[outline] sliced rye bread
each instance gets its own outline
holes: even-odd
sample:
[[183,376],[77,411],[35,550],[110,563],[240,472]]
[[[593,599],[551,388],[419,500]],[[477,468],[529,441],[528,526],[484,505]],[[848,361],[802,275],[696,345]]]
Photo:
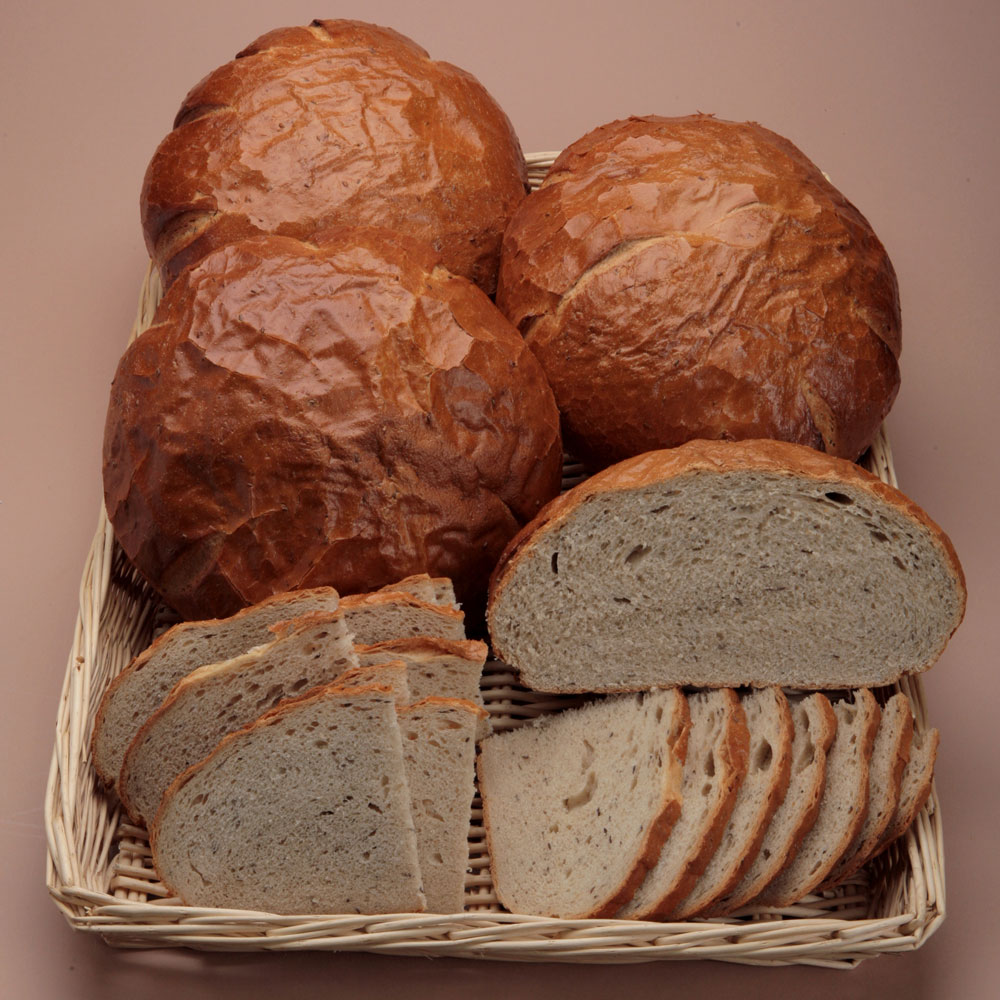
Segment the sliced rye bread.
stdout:
[[225,619],[181,623],[170,628],[135,658],[112,682],[105,692],[96,715],[91,741],[92,760],[99,776],[108,788],[117,784],[126,751],[141,726],[158,707],[180,679],[198,667],[230,659],[275,639],[270,626],[311,612],[331,612],[337,609],[339,598],[335,589],[325,587],[276,595]]
[[330,682],[357,663],[345,615],[339,610],[329,613],[315,613],[273,627],[278,637],[271,643],[224,662],[203,666],[183,677],[139,730],[125,755],[119,782],[119,794],[126,810],[135,823],[152,820],[165,790],[179,774],[205,757],[224,736],[250,723],[281,701]]
[[[488,648],[485,643],[471,640],[451,640],[428,637],[408,638],[355,647],[361,665],[376,664],[388,659],[403,659],[409,668],[409,683],[413,702],[427,697],[464,698],[485,709],[481,687],[482,672],[488,655]],[[478,739],[483,739],[491,730],[488,712],[480,719]]]
[[881,713],[874,696],[869,689],[857,689],[850,700],[839,700],[833,705],[837,718],[837,731],[827,759],[826,778],[820,808],[815,823],[805,836],[794,857],[763,890],[753,902],[759,906],[773,908],[789,906],[806,896],[820,885],[861,828],[866,816],[868,800],[869,763]]
[[569,919],[612,916],[629,899],[656,859],[680,811],[681,777],[689,724],[687,700],[677,688],[602,699],[536,720],[511,732],[495,733],[482,742],[477,764],[485,830],[495,891],[500,902],[510,911]]
[[788,701],[779,687],[752,690],[741,697],[749,735],[749,765],[720,844],[691,892],[673,910],[668,919],[679,920],[694,916],[709,908],[737,884],[755,858],[773,816],[783,801],[789,785],[792,759],[793,725]]
[[427,636],[458,640],[465,639],[464,618],[462,612],[450,607],[425,602],[409,594],[386,591],[367,594],[352,595],[341,599],[340,606],[358,645],[368,645],[406,637]]
[[551,502],[508,546],[491,579],[488,618],[495,656],[517,669],[525,686],[547,692],[622,691],[677,684],[701,687],[777,685],[809,689],[883,685],[934,664],[963,617],[966,595],[962,570],[948,537],[909,498],[850,463],[799,445],[759,441],[693,441],[677,448],[644,454],[602,471]]
[[153,861],[163,883],[189,905],[294,914],[422,912],[425,908],[400,733],[391,692],[379,685],[349,691],[330,686],[284,703],[242,729],[225,737],[206,758],[184,772],[170,785],[150,830]]
[[915,730],[909,761],[903,773],[899,801],[894,815],[875,848],[873,855],[879,853],[907,832],[928,800],[932,789],[935,764],[941,736],[937,729]]
[[871,856],[894,815],[898,806],[902,776],[909,759],[913,733],[913,715],[908,697],[900,691],[891,697],[883,707],[878,731],[874,743],[869,772],[869,791],[867,815],[863,826],[820,887],[821,890],[832,888],[855,873]]
[[390,660],[374,665],[361,665],[349,668],[333,680],[334,685],[348,689],[355,689],[375,684],[387,687],[392,693],[398,709],[412,704],[413,700],[408,680],[407,664],[401,660]]
[[457,601],[452,582],[449,578],[441,577],[433,578],[425,573],[410,576],[396,583],[390,584],[380,588],[378,592],[390,592],[407,593],[427,603],[442,605],[457,610],[461,610]]
[[476,733],[483,709],[466,700],[429,697],[409,706],[397,708],[413,818],[416,830],[419,863],[428,913],[457,913],[464,909],[465,878],[468,865],[471,811],[475,790]]
[[683,770],[681,812],[658,858],[632,897],[616,914],[621,919],[663,919],[691,892],[718,846],[733,809],[748,766],[749,737],[744,710],[736,693],[731,688],[688,694],[691,721],[687,755]]
[[812,827],[819,811],[825,785],[827,755],[836,733],[837,717],[828,699],[819,692],[791,700],[793,728],[792,761],[789,787],[784,799],[767,826],[760,846],[747,870],[735,886],[699,915],[721,916],[737,910],[756,897],[793,858],[805,836]]

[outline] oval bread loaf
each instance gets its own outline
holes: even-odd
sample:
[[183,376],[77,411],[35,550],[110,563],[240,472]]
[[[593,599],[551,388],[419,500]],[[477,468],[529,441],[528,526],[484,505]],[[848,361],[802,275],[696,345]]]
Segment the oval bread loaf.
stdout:
[[147,169],[141,196],[142,222],[149,250],[168,286],[183,269],[225,244],[269,232],[308,240],[330,225],[383,226],[434,246],[450,271],[470,279],[491,295],[495,288],[500,239],[511,214],[526,194],[526,171],[521,148],[507,116],[473,76],[447,63],[432,61],[420,46],[391,29],[352,20],[314,20],[310,26],[275,29],[250,44],[232,61],[209,73],[185,98],[171,131],[161,142]]
[[798,442],[853,460],[868,446],[893,402],[899,387],[900,320],[897,281],[889,259],[866,219],[791,142],[754,123],[734,123],[698,115],[678,118],[642,117],[605,124],[562,151],[543,183],[518,208],[504,237],[497,301],[538,356],[555,391],[569,450],[597,468],[645,451],[675,446],[694,438],[729,439],[776,438]]
[[150,328],[125,351],[112,386],[104,444],[105,499],[110,521],[127,556],[165,600],[186,618],[220,617],[281,590],[331,585],[344,594],[371,590],[415,573],[453,578],[459,601],[481,606],[487,576],[508,539],[559,490],[562,455],[557,409],[543,373],[525,343],[478,288],[444,270],[431,250],[385,231],[337,230],[318,246],[274,235],[222,247],[191,268],[166,292]]

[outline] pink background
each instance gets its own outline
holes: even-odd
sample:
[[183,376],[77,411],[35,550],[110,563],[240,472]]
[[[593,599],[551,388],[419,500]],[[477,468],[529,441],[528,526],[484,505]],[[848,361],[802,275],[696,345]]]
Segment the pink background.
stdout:
[[[994,2],[682,3],[605,2],[382,2],[335,4],[182,0],[156,5],[100,1],[85,5],[46,2],[7,4],[0,44],[3,224],[0,313],[1,377],[0,529],[3,559],[3,672],[7,707],[2,732],[3,801],[0,816],[0,992],[12,997],[189,996],[375,995],[391,989],[436,996],[548,995],[653,997],[680,989],[774,997],[777,990],[832,996],[995,996],[997,987],[997,735],[998,556],[995,512],[1000,481],[996,458],[998,231],[997,197],[1000,6]],[[888,424],[902,486],[950,532],[967,571],[970,597],[966,622],[926,682],[932,722],[944,733],[937,778],[945,825],[948,918],[939,932],[917,953],[872,959],[850,973],[801,968],[765,969],[698,963],[606,967],[542,966],[321,954],[286,956],[115,951],[93,936],[71,932],[45,893],[42,807],[58,698],[77,609],[77,588],[101,502],[100,446],[109,382],[131,324],[146,257],[138,222],[138,192],[145,165],[189,86],[261,32],[320,16],[357,16],[395,27],[480,78],[508,112],[527,152],[560,148],[596,125],[632,113],[684,114],[697,110],[761,122],[797,143],[867,215],[889,250],[899,275],[904,318],[903,387]]]

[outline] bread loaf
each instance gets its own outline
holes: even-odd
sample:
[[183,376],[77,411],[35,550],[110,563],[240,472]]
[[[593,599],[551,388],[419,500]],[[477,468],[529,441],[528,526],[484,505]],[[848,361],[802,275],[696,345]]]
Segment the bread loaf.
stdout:
[[526,191],[524,156],[507,116],[472,75],[447,63],[432,61],[421,47],[393,30],[350,20],[316,20],[306,27],[282,28],[265,34],[197,84],[185,98],[170,133],[163,139],[147,169],[140,200],[147,246],[168,286],[183,269],[225,244],[268,232],[309,240],[329,225],[384,226],[434,246],[447,268],[494,292],[501,234]]
[[603,125],[562,151],[540,188],[521,204],[505,234],[497,301],[542,361],[562,413],[568,449],[595,469],[649,450],[675,446],[691,439],[783,438],[854,460],[870,444],[899,387],[900,321],[897,280],[884,248],[862,215],[791,142],[754,123],[734,123],[696,114],[682,118],[636,117]]
[[443,270],[432,251],[384,231],[336,231],[321,247],[274,235],[227,245],[204,258],[174,283],[158,307],[152,326],[127,349],[113,382],[104,442],[104,481],[107,512],[123,550],[167,603],[188,619],[226,615],[278,591],[330,584],[344,594],[368,591],[416,573],[451,577],[460,601],[481,604],[487,575],[511,535],[559,490],[562,454],[556,405],[533,354],[480,290]]
[[966,585],[949,538],[906,496],[853,465],[803,446],[779,442],[692,442],[675,449],[642,455],[597,474],[554,501],[509,546],[493,574],[488,621],[495,655],[518,669],[526,686],[545,691],[620,691],[675,684],[702,686],[778,685],[812,689],[883,685],[934,663],[964,614]]

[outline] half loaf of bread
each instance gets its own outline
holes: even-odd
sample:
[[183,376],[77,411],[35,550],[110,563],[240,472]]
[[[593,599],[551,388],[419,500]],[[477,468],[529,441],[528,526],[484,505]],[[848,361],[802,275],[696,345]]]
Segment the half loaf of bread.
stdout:
[[184,772],[169,788],[151,829],[152,858],[162,881],[188,905],[244,909],[288,914],[421,912],[425,907],[417,855],[417,845],[395,706],[389,690],[376,686],[348,691],[330,685],[302,698],[286,702],[239,731],[225,737],[206,759]]
[[477,764],[493,883],[498,898],[509,911],[570,919],[612,916],[628,901],[653,865],[681,810],[681,778],[689,725],[688,703],[677,688],[604,699],[537,720],[511,732],[494,734],[482,742]]
[[885,684],[933,664],[964,616],[965,580],[951,542],[923,511],[901,493],[850,463],[795,444],[761,440],[745,442],[694,441],[672,450],[643,454],[599,473],[550,503],[510,544],[492,577],[488,619],[495,655],[519,670],[526,687],[553,692],[638,690],[661,685],[845,688]]

